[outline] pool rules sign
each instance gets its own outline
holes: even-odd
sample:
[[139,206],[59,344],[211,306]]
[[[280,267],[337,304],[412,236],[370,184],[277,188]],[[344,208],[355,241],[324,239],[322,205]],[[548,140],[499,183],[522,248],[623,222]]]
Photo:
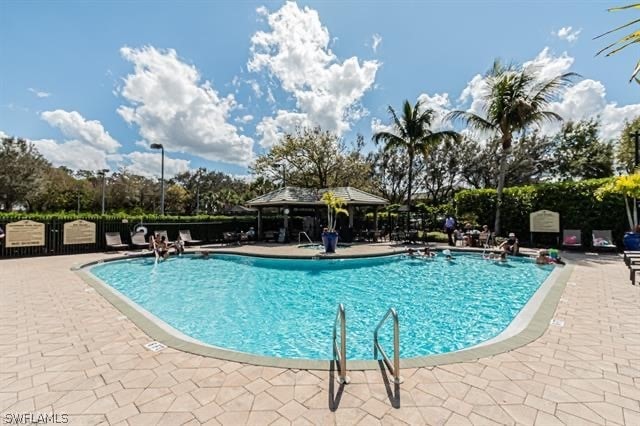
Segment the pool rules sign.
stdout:
[[6,247],[11,248],[35,246],[45,246],[45,224],[29,220],[24,220],[16,222],[8,223],[6,226]]
[[82,220],[77,220],[75,221],[65,223],[63,227],[63,245],[84,244],[95,244],[96,240],[96,223]]
[[545,233],[560,233],[560,217],[559,213],[547,210],[539,210],[530,214],[530,232],[532,233],[536,232]]

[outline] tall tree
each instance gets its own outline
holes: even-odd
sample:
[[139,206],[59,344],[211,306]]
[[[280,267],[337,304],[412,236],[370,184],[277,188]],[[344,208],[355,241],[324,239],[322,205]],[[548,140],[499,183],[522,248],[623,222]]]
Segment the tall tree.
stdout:
[[554,156],[555,160],[552,175],[561,180],[586,179],[607,177],[613,175],[613,149],[612,145],[599,139],[599,122],[595,120],[586,120],[577,122],[568,122],[564,124],[560,132],[554,136]]
[[371,164],[371,176],[370,180],[373,186],[373,191],[380,194],[393,204],[401,204],[406,198],[408,160],[405,152],[400,149],[392,151],[387,151],[382,147],[375,151],[371,152],[368,157],[368,160]]
[[405,99],[401,118],[391,106],[387,107],[392,119],[392,131],[383,131],[373,134],[373,140],[377,143],[384,142],[384,150],[389,151],[400,149],[406,150],[408,161],[407,218],[406,225],[407,231],[410,223],[410,214],[412,201],[414,162],[415,156],[419,154],[426,155],[431,147],[446,139],[457,139],[458,135],[455,131],[441,131],[435,132],[430,129],[435,111],[427,108],[423,110],[420,100],[413,106]]
[[9,138],[3,138],[0,147],[0,201],[2,201],[2,207],[6,210],[11,210],[14,204],[19,203],[25,203],[29,209],[29,195],[33,196],[37,192],[46,172],[51,167],[48,162],[35,148],[32,144],[23,139]]
[[635,167],[635,146],[634,133],[640,133],[640,115],[633,120],[625,123],[625,127],[621,133],[619,140],[616,146],[616,159],[619,171],[625,173],[631,173]]
[[469,111],[453,111],[447,117],[452,120],[461,120],[471,129],[494,134],[499,138],[501,150],[500,166],[498,176],[496,211],[494,229],[496,233],[500,234],[500,211],[509,155],[515,133],[525,130],[528,126],[543,123],[563,120],[559,115],[546,109],[561,91],[571,84],[574,78],[579,76],[574,73],[565,73],[549,79],[540,79],[536,72],[526,67],[506,66],[496,60],[485,78],[486,89],[481,98],[483,102],[483,116]]
[[366,177],[369,173],[369,165],[360,153],[363,143],[361,136],[351,147],[334,134],[317,127],[298,129],[294,134],[285,134],[279,142],[273,146],[269,152],[263,155],[259,156],[251,168],[253,173],[258,176],[276,182],[283,183],[285,179],[288,186],[296,186],[312,188],[322,188],[340,186],[355,186],[363,189],[368,184]]

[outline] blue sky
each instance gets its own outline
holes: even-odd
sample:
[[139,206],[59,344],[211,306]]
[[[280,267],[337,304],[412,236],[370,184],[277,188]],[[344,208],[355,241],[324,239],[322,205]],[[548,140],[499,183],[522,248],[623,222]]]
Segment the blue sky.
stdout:
[[496,57],[536,67],[543,76],[571,70],[580,73],[584,78],[551,106],[568,120],[601,116],[603,138],[616,138],[624,121],[640,115],[637,86],[626,83],[638,55],[633,48],[611,58],[593,57],[607,40],[591,40],[596,35],[636,17],[637,12],[609,13],[605,9],[620,3],[593,1],[417,1],[411,2],[363,1],[284,2],[222,1],[51,2],[6,0],[0,3],[0,23],[4,31],[0,41],[0,133],[30,139],[52,163],[77,168],[127,168],[140,174],[157,175],[160,156],[146,147],[153,142],[163,143],[167,149],[167,174],[201,166],[240,175],[247,175],[247,166],[282,134],[299,125],[321,125],[351,140],[360,132],[368,141],[373,131],[387,124],[387,105],[399,108],[404,99],[422,100],[441,116],[451,109],[479,110],[482,76]]

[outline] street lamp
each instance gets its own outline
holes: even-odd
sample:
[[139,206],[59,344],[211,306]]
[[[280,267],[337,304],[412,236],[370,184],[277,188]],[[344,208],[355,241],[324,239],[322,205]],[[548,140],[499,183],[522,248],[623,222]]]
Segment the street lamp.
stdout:
[[161,187],[160,214],[164,216],[164,159],[164,148],[162,144],[156,143],[154,143],[150,145],[151,150],[152,149],[160,149],[162,157],[161,158]]
[[101,208],[101,214],[104,215],[105,213],[105,199],[106,179],[106,175],[109,171],[109,169],[102,169],[98,172],[102,177],[102,187]]

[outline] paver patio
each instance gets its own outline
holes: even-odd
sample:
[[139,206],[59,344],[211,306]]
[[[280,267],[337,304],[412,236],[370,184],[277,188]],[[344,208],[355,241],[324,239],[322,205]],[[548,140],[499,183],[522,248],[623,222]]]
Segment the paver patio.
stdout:
[[619,256],[575,256],[575,267],[553,318],[565,321],[563,327],[551,325],[541,338],[516,350],[471,362],[427,368],[403,369],[404,383],[394,390],[378,371],[350,371],[352,383],[341,388],[330,372],[294,370],[255,366],[193,355],[169,348],[155,353],[143,346],[152,340],[69,269],[75,264],[102,258],[104,254],[0,260],[0,416],[5,424],[20,413],[66,414],[70,425],[99,424],[121,425],[238,424],[415,424],[640,425],[640,287],[630,285],[627,270]]

